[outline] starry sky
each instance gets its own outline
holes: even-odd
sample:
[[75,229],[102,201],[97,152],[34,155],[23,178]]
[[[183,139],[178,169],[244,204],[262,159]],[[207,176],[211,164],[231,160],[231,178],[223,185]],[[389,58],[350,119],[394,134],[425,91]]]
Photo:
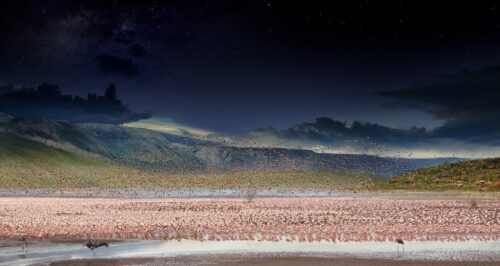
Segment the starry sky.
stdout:
[[[498,109],[479,110],[477,106],[465,106],[474,111],[454,116],[458,102],[430,101],[435,90],[442,97],[441,88],[417,87],[443,77],[460,78],[465,69],[482,78],[485,67],[497,65],[500,61],[500,1],[476,1],[465,3],[458,1],[295,1],[291,0],[215,1],[50,1],[46,0],[30,1],[3,1],[0,5],[0,84],[33,87],[45,82],[58,85],[63,93],[86,96],[88,92],[102,94],[111,82],[115,85],[120,99],[132,109],[212,131],[232,133],[247,132],[264,125],[282,129],[323,116],[342,121],[363,121],[395,128],[426,127],[430,129],[481,116],[483,111],[498,114]],[[496,101],[500,98],[495,86],[500,84],[499,69],[493,69],[495,79],[481,83],[489,98]],[[452,97],[468,99],[475,85],[471,85]],[[420,91],[427,91],[423,98]]]

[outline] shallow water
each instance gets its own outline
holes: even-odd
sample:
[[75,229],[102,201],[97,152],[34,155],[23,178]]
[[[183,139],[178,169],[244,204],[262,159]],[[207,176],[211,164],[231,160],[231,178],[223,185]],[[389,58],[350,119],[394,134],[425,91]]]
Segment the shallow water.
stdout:
[[[247,194],[248,190],[242,189],[210,189],[200,188],[178,189],[152,189],[135,188],[133,189],[0,189],[0,197],[66,197],[87,198],[91,197],[104,198],[245,198]],[[340,197],[363,198],[411,199],[500,199],[500,193],[496,192],[481,193],[477,192],[407,192],[403,191],[385,192],[362,192],[334,191],[315,189],[297,189],[283,188],[281,189],[260,189],[256,191],[255,197]]]
[[458,261],[500,261],[500,240],[494,241],[478,241],[474,240],[461,242],[417,241],[409,241],[405,243],[405,250],[392,241],[380,242],[341,242],[331,243],[326,241],[316,242],[288,242],[284,240],[275,242],[267,241],[207,241],[203,242],[187,240],[181,241],[136,241],[112,243],[109,248],[101,247],[94,254],[80,243],[35,242],[30,244],[27,254],[22,251],[19,243],[9,242],[0,242],[0,265],[28,265],[36,263],[47,263],[64,260],[72,260],[90,258],[153,258],[179,256],[183,255],[268,253],[305,254],[309,256],[318,256],[376,258],[406,260],[435,260]]

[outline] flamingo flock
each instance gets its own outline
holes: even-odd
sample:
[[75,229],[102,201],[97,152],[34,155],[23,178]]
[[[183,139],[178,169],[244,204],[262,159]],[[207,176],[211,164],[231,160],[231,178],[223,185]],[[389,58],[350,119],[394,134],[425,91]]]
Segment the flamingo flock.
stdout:
[[472,208],[467,200],[401,200],[334,198],[258,198],[250,202],[244,199],[109,199],[87,198],[3,198],[0,202],[0,238],[14,240],[23,237],[33,240],[118,239],[152,239],[175,240],[187,239],[205,241],[244,240],[275,241],[281,240],[294,241],[396,241],[401,239],[410,240],[496,240],[500,238],[500,200],[486,200],[478,201],[478,208]]

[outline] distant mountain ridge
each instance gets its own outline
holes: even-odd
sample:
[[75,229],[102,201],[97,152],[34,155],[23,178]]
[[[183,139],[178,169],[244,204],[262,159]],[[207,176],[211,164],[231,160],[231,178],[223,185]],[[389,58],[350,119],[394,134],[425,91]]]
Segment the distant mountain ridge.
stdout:
[[66,151],[138,168],[159,171],[225,171],[248,170],[310,170],[365,173],[390,176],[399,174],[445,162],[455,162],[461,160],[456,158],[422,159],[406,159],[386,158],[368,155],[336,154],[317,153],[307,150],[276,148],[249,148],[233,147],[210,141],[204,141],[188,137],[175,136],[165,133],[144,129],[105,124],[75,124],[44,119],[23,119],[0,114],[0,132],[12,134],[49,145]]

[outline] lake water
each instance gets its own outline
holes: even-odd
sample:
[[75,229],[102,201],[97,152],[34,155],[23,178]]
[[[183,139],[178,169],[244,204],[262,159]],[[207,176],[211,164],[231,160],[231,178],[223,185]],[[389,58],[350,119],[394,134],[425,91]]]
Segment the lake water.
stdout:
[[155,258],[187,255],[220,254],[278,253],[285,254],[305,254],[312,256],[375,258],[403,260],[435,260],[458,261],[500,261],[500,240],[494,241],[478,241],[474,240],[458,242],[452,241],[448,242],[430,241],[409,241],[405,243],[403,252],[402,247],[391,241],[381,242],[339,242],[333,243],[325,241],[317,242],[288,242],[284,240],[275,242],[269,241],[207,241],[203,242],[187,240],[180,241],[136,241],[111,243],[110,248],[102,247],[97,249],[94,254],[80,243],[42,242],[34,242],[29,244],[29,251],[25,254],[22,250],[19,242],[0,242],[0,265],[28,265],[36,263],[46,263],[64,260],[115,258]]
[[[177,189],[147,189],[135,188],[133,189],[0,189],[0,197],[71,197],[86,198],[90,197],[107,198],[245,198],[249,190],[241,189],[213,189],[199,188]],[[282,188],[280,189],[260,189],[256,191],[255,197],[339,197],[362,198],[412,199],[496,199],[500,199],[500,192],[495,192],[482,193],[478,192],[408,192],[404,191],[384,192],[361,192],[339,191],[332,191],[316,189],[300,189]]]

